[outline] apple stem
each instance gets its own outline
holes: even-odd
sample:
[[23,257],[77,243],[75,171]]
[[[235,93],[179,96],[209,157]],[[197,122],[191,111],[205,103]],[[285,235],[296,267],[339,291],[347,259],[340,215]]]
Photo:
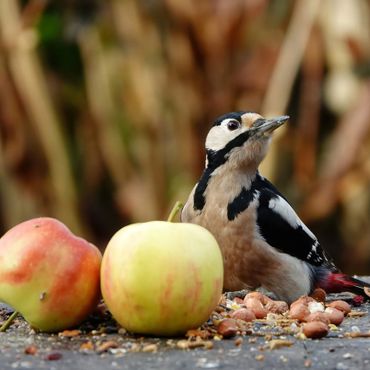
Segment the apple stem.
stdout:
[[9,317],[2,325],[0,328],[0,332],[5,332],[9,327],[12,323],[18,314],[19,313],[18,311],[14,311]]
[[181,209],[183,206],[183,205],[180,201],[176,201],[176,202],[171,211],[168,217],[167,221],[169,222],[173,222],[174,219],[177,214]]

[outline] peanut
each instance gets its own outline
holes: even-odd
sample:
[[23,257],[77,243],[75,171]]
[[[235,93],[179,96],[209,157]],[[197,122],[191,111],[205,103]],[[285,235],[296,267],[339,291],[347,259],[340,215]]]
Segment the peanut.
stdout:
[[328,325],[326,323],[319,321],[314,321],[304,324],[303,328],[303,332],[306,337],[314,339],[321,338],[327,335],[329,331]]
[[326,313],[322,312],[316,312],[308,315],[305,319],[305,321],[310,322],[315,321],[319,321],[324,323],[328,325],[330,322],[329,316]]
[[297,304],[303,304],[307,306],[310,302],[315,302],[317,301],[313,298],[309,296],[302,296],[295,301],[291,303],[291,308]]
[[242,320],[248,322],[252,321],[256,319],[256,317],[254,313],[251,309],[245,308],[241,308],[236,310],[231,313],[231,318],[236,319]]
[[324,290],[320,288],[316,288],[312,293],[310,296],[316,300],[320,302],[325,302],[326,298],[326,294],[325,290]]
[[289,317],[292,319],[296,319],[299,321],[306,321],[306,317],[310,314],[310,312],[307,306],[303,303],[297,304],[299,303],[296,304],[291,306],[289,313]]
[[350,312],[351,312],[351,308],[349,304],[346,302],[342,300],[336,300],[338,301],[334,301],[328,304],[327,307],[331,307],[341,311],[346,315]]
[[219,324],[217,328],[217,332],[225,338],[230,338],[236,335],[238,331],[238,327],[236,321],[233,319],[223,319]]
[[287,311],[288,311],[289,308],[287,303],[283,301],[274,301],[272,300],[266,304],[265,307],[266,310],[271,313],[281,314]]
[[260,300],[259,300],[255,298],[249,298],[244,301],[244,302],[247,308],[253,311],[257,319],[261,319],[266,318],[268,312],[267,311],[263,306],[263,305]]
[[326,307],[325,313],[328,317],[329,320],[331,324],[338,325],[340,325],[344,319],[344,313],[341,311],[337,309],[332,307],[328,307],[327,309]]
[[253,298],[258,300],[264,305],[265,305],[269,302],[273,300],[272,299],[261,293],[256,291],[248,293],[245,297],[244,300],[245,301],[250,298]]

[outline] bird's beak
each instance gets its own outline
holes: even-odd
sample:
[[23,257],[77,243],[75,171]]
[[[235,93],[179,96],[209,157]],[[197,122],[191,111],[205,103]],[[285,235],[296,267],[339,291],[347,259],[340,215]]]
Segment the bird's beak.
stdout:
[[270,134],[276,129],[285,123],[289,118],[289,116],[281,116],[270,119],[260,119],[256,120],[252,127],[256,134],[265,134],[269,135]]

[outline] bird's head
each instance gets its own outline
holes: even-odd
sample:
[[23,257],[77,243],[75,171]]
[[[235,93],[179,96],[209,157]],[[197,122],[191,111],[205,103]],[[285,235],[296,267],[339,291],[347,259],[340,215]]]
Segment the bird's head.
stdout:
[[236,167],[253,166],[257,167],[263,159],[265,157],[272,134],[274,130],[286,122],[290,118],[287,116],[281,116],[267,120],[257,113],[245,112],[232,112],[221,116],[216,119],[206,138],[207,166],[217,167],[226,162],[230,163]]

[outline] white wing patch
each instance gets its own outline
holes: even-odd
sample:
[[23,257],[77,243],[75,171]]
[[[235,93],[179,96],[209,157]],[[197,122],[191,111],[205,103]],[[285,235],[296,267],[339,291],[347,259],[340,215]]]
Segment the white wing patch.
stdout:
[[318,245],[319,247],[319,243],[317,238],[312,246],[311,250],[307,256],[307,259],[312,259],[312,257],[315,262],[322,262],[323,260],[319,254],[318,256],[317,249]]
[[[282,198],[282,197],[278,196],[273,198],[269,200],[269,208],[280,215],[285,221],[289,223],[292,227],[296,229],[300,226],[304,231],[310,237],[314,240],[317,241],[315,236],[301,220],[290,205]],[[316,244],[312,247],[316,249],[317,245]]]

